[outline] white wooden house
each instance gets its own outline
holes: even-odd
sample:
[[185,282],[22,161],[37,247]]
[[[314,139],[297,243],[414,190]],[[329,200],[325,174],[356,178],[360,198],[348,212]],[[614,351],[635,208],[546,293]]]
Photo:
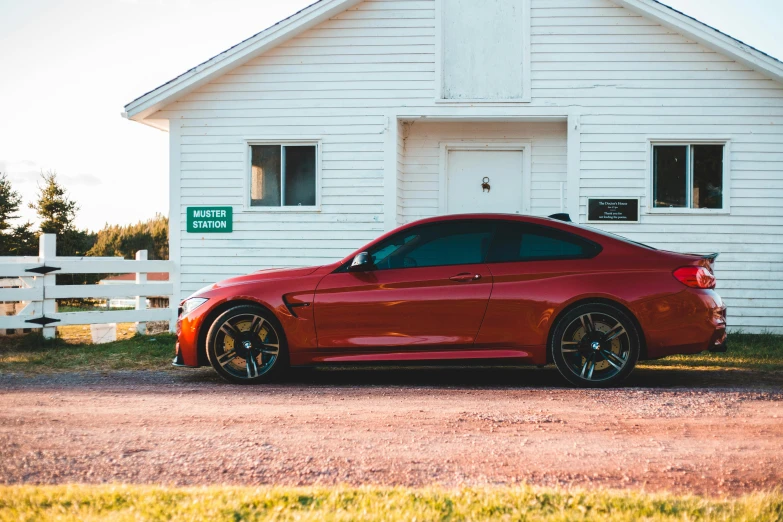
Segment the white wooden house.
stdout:
[[[171,257],[181,268],[175,289],[182,297],[210,282],[263,267],[314,265],[334,260],[399,224],[441,213],[491,211],[546,215],[564,210],[576,220],[609,219],[593,225],[660,248],[701,253],[718,252],[719,290],[730,306],[730,324],[734,329],[783,331],[783,62],[653,0],[322,0],[127,104],[126,117],[170,132]],[[207,229],[188,226],[188,208],[220,214],[229,221]],[[626,207],[614,214],[613,199]]]

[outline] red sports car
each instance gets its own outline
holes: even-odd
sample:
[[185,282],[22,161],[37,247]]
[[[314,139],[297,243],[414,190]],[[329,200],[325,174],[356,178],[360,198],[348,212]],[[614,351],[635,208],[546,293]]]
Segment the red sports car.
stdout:
[[485,214],[437,217],[408,224],[386,234],[338,262],[320,267],[265,270],[219,282],[193,294],[181,303],[175,365],[193,367],[211,364],[222,377],[233,383],[263,383],[272,379],[291,366],[362,363],[457,361],[461,364],[500,363],[543,365],[554,363],[563,377],[574,385],[592,387],[616,385],[630,374],[638,360],[726,349],[726,308],[715,290],[714,257],[661,251],[592,228],[572,225],[561,215],[557,219]]

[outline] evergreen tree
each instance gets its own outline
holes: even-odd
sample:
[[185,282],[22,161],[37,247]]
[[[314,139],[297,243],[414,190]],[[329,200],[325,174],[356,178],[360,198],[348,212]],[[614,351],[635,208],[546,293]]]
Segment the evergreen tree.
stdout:
[[6,174],[0,172],[0,232],[4,233],[11,228],[11,221],[18,217],[15,212],[18,212],[21,201],[21,197],[18,192],[14,191]]
[[137,250],[148,250],[149,259],[168,260],[168,218],[158,213],[154,218],[131,225],[124,226],[118,225],[107,225],[97,233],[95,244],[87,254],[91,256],[121,256],[127,259],[133,259]]
[[58,182],[56,172],[40,173],[44,185],[39,185],[38,202],[30,204],[30,208],[35,210],[40,219],[40,232],[45,233],[61,234],[66,231],[75,229],[74,222],[78,208],[77,204],[69,198],[65,190]]
[[18,192],[14,191],[6,174],[0,172],[0,255],[13,256],[36,255],[38,250],[36,236],[32,229],[32,225],[30,222],[15,226],[11,223],[18,218],[17,214],[22,200]]
[[37,201],[30,204],[30,208],[34,209],[41,221],[39,227],[41,233],[52,233],[57,234],[57,255],[64,256],[83,256],[93,245],[95,241],[95,235],[85,231],[77,230],[74,223],[79,206],[68,197],[66,190],[60,184],[54,171],[40,174],[44,185],[39,185],[39,192]]

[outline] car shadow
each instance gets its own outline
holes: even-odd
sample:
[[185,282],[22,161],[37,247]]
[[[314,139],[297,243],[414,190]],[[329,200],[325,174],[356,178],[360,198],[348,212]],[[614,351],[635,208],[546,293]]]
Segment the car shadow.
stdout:
[[[574,388],[561,377],[554,367],[539,368],[523,367],[475,367],[459,366],[455,367],[347,367],[325,368],[294,368],[278,385],[297,385],[339,387],[365,387],[388,386],[466,389],[524,389],[528,388],[569,389]],[[776,373],[740,370],[661,368],[637,368],[620,387],[657,389],[680,388],[709,388],[768,389],[780,390],[783,383],[783,375]],[[193,381],[203,381],[207,376],[193,376]]]

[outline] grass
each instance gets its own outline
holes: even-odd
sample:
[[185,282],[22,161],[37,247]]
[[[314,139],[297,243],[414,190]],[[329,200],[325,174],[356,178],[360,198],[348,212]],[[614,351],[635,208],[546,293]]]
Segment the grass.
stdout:
[[731,333],[728,339],[728,353],[715,353],[705,352],[700,354],[671,356],[661,360],[642,362],[642,366],[657,367],[722,368],[747,369],[769,371],[783,371],[783,335],[765,333],[760,334]]
[[22,337],[0,338],[0,373],[20,372],[25,373],[46,373],[76,371],[147,370],[160,370],[169,368],[174,354],[175,335],[166,333],[153,336],[136,335],[128,339],[110,343],[94,345],[90,344],[70,344],[60,339],[45,341],[37,333]]
[[[89,338],[89,328],[82,338],[79,332],[70,332],[70,339],[77,339],[76,343],[61,340],[43,341],[37,333],[22,337],[0,338],[0,372],[46,373],[69,371],[151,370],[169,369],[173,357],[175,337],[170,334],[147,336],[136,335],[116,342],[98,345],[79,343],[78,339]],[[705,352],[700,354],[668,357],[662,360],[642,362],[640,367],[655,368],[673,367],[701,369],[738,369],[776,372],[783,371],[783,335],[734,333],[729,335],[729,352],[721,354]],[[132,335],[126,325],[118,325],[121,336]]]
[[421,521],[475,521],[494,520],[555,521],[776,521],[783,521],[783,495],[777,493],[755,494],[733,499],[710,499],[698,497],[628,492],[545,489],[526,486],[449,490],[436,488],[416,489],[371,487],[299,488],[268,487],[264,488],[220,487],[194,488],[173,488],[146,486],[108,485],[94,486],[69,485],[65,486],[0,486],[0,521],[199,520],[222,521],[384,521],[388,520]]

